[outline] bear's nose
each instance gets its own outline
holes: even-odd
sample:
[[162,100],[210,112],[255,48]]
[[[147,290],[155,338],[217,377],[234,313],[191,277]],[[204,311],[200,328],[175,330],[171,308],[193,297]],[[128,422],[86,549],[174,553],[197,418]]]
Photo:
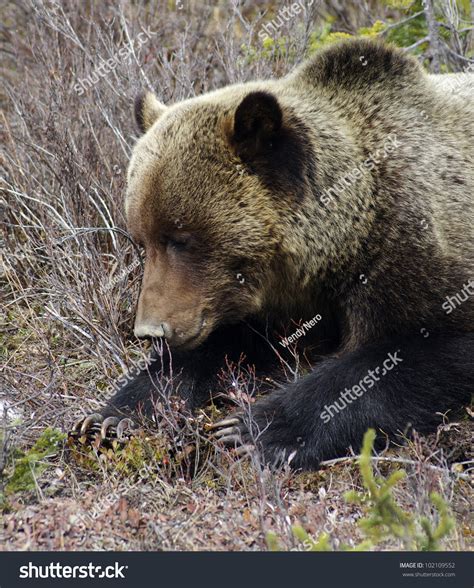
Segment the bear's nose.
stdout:
[[162,337],[171,338],[173,332],[171,327],[168,322],[163,322],[157,325],[155,324],[135,324],[134,333],[137,338]]

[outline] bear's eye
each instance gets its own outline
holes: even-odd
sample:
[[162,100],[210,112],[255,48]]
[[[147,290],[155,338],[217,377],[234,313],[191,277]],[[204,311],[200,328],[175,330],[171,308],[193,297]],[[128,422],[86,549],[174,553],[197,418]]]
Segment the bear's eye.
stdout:
[[190,241],[191,236],[186,234],[177,235],[169,236],[164,237],[164,242],[166,245],[166,247],[175,251],[181,251],[185,250],[188,246]]

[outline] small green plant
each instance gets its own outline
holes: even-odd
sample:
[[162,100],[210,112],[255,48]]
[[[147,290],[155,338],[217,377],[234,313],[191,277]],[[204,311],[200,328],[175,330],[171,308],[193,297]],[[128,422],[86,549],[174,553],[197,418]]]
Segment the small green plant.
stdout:
[[[311,551],[316,552],[327,551],[331,551],[330,540],[328,533],[322,533],[318,540],[316,541],[307,533],[301,525],[293,525],[291,528],[294,538],[298,541],[302,551]],[[266,536],[266,540],[269,551],[281,551],[282,549],[279,538],[276,533],[269,531]]]
[[320,49],[339,41],[353,37],[348,33],[340,32],[336,31],[332,31],[333,22],[330,18],[328,21],[311,33],[308,46],[308,55],[311,55]]
[[23,491],[32,491],[35,487],[35,481],[44,471],[48,467],[47,458],[57,455],[58,449],[66,438],[65,434],[55,429],[47,428],[41,435],[30,450],[25,453],[15,448],[12,452],[11,457],[13,461],[13,471],[11,475],[7,480],[5,487],[5,495]]
[[291,39],[287,36],[282,35],[275,38],[267,36],[261,43],[261,48],[258,48],[251,45],[241,44],[241,50],[242,54],[241,61],[242,65],[249,65],[261,59],[268,60],[276,60],[289,58],[293,59],[295,55],[294,47],[292,46]]
[[450,515],[448,507],[439,494],[433,492],[429,497],[438,514],[439,524],[433,529],[428,517],[422,517],[418,520],[410,513],[403,510],[396,502],[392,493],[394,486],[406,476],[406,472],[402,470],[395,471],[387,479],[375,477],[372,466],[371,456],[376,433],[372,428],[365,433],[362,451],[359,460],[360,473],[366,492],[362,493],[352,491],[346,494],[346,500],[357,503],[366,505],[368,509],[368,515],[359,522],[368,541],[375,545],[387,539],[396,538],[402,541],[405,547],[412,550],[425,550],[429,551],[438,550],[440,540],[449,534],[454,525],[454,521]]
[[[343,551],[361,551],[371,549],[386,541],[394,539],[399,542],[408,550],[435,551],[441,548],[441,540],[449,535],[454,526],[454,521],[445,502],[440,495],[434,492],[430,494],[430,499],[437,514],[438,523],[434,526],[428,517],[422,516],[417,519],[410,513],[403,510],[397,503],[393,495],[393,488],[407,476],[405,470],[396,470],[387,479],[375,476],[372,465],[372,452],[376,434],[372,428],[365,433],[361,454],[359,458],[359,465],[364,491],[360,492],[354,491],[348,492],[345,496],[346,501],[358,504],[366,508],[366,516],[358,522],[365,536],[364,540],[354,546],[342,546]],[[329,536],[324,532],[317,541],[311,538],[301,526],[296,525],[292,527],[293,535],[307,551],[317,551],[330,550]],[[280,542],[275,533],[268,533],[266,537],[268,548],[273,551],[281,550]]]

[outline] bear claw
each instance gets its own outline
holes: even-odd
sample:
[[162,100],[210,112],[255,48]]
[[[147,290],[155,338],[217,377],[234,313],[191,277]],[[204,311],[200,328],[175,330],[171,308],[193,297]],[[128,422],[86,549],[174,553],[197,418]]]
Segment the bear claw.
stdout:
[[242,456],[250,457],[254,452],[256,448],[253,444],[245,444],[238,447],[235,450],[235,452],[239,457]]
[[213,433],[214,438],[222,443],[226,446],[234,449],[236,454],[240,456],[249,456],[255,451],[255,446],[251,443],[246,442],[247,431],[245,426],[240,417],[229,417],[211,425],[209,429],[219,429]]
[[236,425],[241,423],[241,422],[240,418],[236,417],[230,417],[217,422],[210,425],[209,428],[211,429],[215,429],[231,425]]
[[241,432],[242,420],[237,417],[230,417],[213,424],[209,427],[211,430],[216,429],[218,430],[212,433],[213,437],[225,445],[234,447],[242,443]]
[[214,436],[218,438],[224,438],[229,435],[238,433],[239,429],[234,426],[230,426],[232,427],[227,427],[219,430],[214,433]]
[[100,424],[103,420],[103,416],[97,413],[95,413],[85,418],[81,418],[75,423],[73,427],[73,431],[79,435],[83,435],[87,434],[95,428],[94,425]]
[[135,423],[130,418],[106,417],[98,413],[94,413],[85,418],[82,417],[76,421],[69,434],[72,437],[79,440],[83,443],[92,442],[97,445],[109,443],[115,441],[125,443],[132,434],[135,427]]
[[129,436],[133,434],[133,429],[135,428],[135,424],[133,420],[129,418],[125,418],[120,420],[120,421],[116,427],[116,434],[118,441],[123,442],[127,440]]
[[116,431],[116,427],[120,421],[117,417],[108,417],[103,420],[101,427],[100,434],[101,440],[105,440],[108,436],[108,432],[109,426],[112,433],[114,429],[114,427]]

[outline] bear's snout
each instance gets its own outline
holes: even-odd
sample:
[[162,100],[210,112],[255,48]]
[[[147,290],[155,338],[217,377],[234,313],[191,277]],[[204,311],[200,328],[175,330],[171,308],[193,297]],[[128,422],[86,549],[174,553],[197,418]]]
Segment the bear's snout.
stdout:
[[166,330],[170,331],[171,330],[168,323],[162,323],[158,325],[148,324],[135,324],[134,333],[137,338],[160,337],[165,337],[165,324],[166,326]]
[[196,288],[189,278],[189,272],[185,266],[177,268],[170,260],[168,255],[164,251],[149,248],[147,252],[147,256],[135,320],[134,333],[137,338],[147,338],[162,337],[173,347],[191,347],[199,342],[204,333],[206,322],[203,296]]
[[161,337],[165,338],[172,347],[179,346],[189,347],[200,338],[205,320],[192,321],[197,323],[197,329],[194,324],[189,326],[173,328],[170,323],[166,321],[162,322],[153,322],[141,321],[137,319],[135,322],[134,333],[137,338],[148,338]]

